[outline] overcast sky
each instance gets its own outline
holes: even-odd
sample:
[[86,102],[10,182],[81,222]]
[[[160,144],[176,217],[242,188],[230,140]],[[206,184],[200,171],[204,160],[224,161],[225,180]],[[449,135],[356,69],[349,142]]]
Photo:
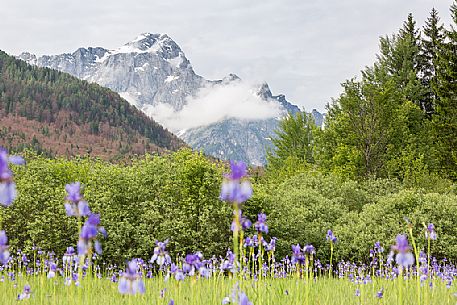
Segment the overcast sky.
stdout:
[[309,110],[313,108],[324,110],[326,104],[340,93],[340,84],[346,79],[356,76],[363,67],[372,63],[378,48],[378,37],[396,32],[409,13],[413,13],[421,27],[433,6],[437,9],[446,25],[450,23],[449,10],[452,0],[224,0],[128,0],[63,1],[59,0],[0,0],[0,49],[14,55],[27,51],[37,54],[56,54],[75,51],[78,47],[99,46],[111,49],[122,45],[144,32],[167,33],[179,44],[191,62],[196,72],[208,79],[219,79],[231,72],[250,82],[268,82],[274,94],[285,94],[288,100]]

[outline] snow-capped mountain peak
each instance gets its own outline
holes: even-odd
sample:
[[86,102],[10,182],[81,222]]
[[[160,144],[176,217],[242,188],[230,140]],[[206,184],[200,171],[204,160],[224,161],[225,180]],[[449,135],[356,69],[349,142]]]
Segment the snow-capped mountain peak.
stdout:
[[180,136],[195,149],[202,149],[208,154],[224,159],[232,159],[243,160],[252,164],[261,164],[265,162],[265,149],[271,146],[271,139],[278,122],[278,118],[291,112],[300,111],[298,107],[288,102],[284,95],[274,96],[267,83],[256,86],[249,85],[233,73],[219,80],[207,80],[195,73],[189,61],[177,43],[166,34],[143,33],[118,48],[110,50],[98,47],[81,48],[72,53],[38,57],[29,53],[22,53],[19,58],[38,66],[54,68],[90,82],[94,82],[118,92],[122,97],[168,128],[177,131],[181,131]]

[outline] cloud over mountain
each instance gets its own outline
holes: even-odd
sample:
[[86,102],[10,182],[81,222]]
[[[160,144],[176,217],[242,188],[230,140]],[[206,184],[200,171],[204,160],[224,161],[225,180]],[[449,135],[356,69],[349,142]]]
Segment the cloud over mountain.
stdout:
[[212,124],[223,120],[232,118],[244,120],[262,120],[281,116],[282,110],[278,103],[274,101],[266,101],[258,95],[254,86],[242,81],[233,81],[227,84],[208,85],[200,89],[194,97],[189,97],[185,106],[180,111],[175,111],[171,105],[165,103],[161,103],[157,105],[150,105],[145,107],[145,112],[166,127],[174,131],[193,128]]

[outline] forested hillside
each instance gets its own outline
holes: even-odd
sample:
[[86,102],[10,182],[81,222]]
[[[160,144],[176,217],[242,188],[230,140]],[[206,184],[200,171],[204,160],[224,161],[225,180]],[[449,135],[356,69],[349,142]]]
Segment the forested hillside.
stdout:
[[167,150],[174,150],[185,145],[182,141],[121,98],[118,94],[98,85],[89,83],[53,69],[33,67],[0,51],[0,145],[12,150],[20,150],[25,147],[31,147],[48,155],[63,155],[67,156],[84,155],[91,155],[113,160],[137,154],[160,152]]

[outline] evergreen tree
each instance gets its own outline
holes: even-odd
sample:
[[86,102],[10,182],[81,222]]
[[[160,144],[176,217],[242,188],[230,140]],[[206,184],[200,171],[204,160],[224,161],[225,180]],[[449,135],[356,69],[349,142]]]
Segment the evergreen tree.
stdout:
[[428,19],[425,21],[425,25],[423,29],[422,47],[421,54],[423,64],[421,68],[421,77],[422,83],[425,89],[425,92],[422,106],[425,110],[427,114],[432,114],[435,107],[436,95],[433,89],[433,84],[436,84],[436,69],[438,52],[440,47],[444,41],[444,28],[442,24],[440,24],[440,18],[437,10],[433,8]]
[[388,75],[392,77],[400,91],[406,99],[424,109],[423,102],[425,91],[419,78],[423,63],[420,53],[421,49],[420,42],[421,41],[419,29],[417,29],[415,21],[412,14],[409,14],[407,19],[404,23],[398,34],[393,35],[390,37],[382,37],[380,43],[380,53],[377,57],[378,61],[374,66],[383,66],[387,69]]
[[446,39],[439,45],[436,63],[436,81],[433,87],[437,97],[435,113],[433,119],[435,132],[436,134],[442,170],[453,178],[457,178],[457,83],[457,32],[454,27],[457,23],[457,1],[451,7],[451,14],[454,26],[451,26],[451,30],[446,30]]

